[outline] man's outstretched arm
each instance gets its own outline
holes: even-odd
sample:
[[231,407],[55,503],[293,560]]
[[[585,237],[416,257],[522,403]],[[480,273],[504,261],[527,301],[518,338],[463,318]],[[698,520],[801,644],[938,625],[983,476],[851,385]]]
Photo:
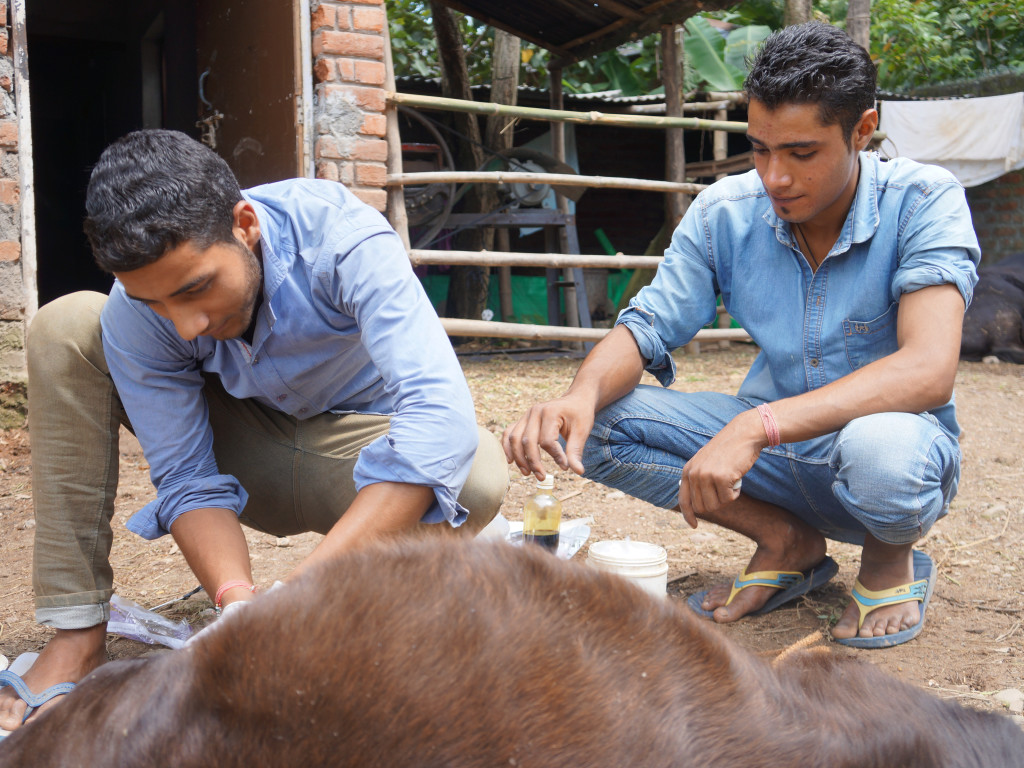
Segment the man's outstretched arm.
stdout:
[[[545,473],[540,449],[548,453],[561,469],[570,469],[578,474],[583,474],[582,455],[583,446],[592,429],[597,411],[631,392],[640,381],[644,368],[644,361],[632,333],[624,326],[615,326],[594,348],[585,359],[566,393],[556,399],[534,405],[517,422],[506,429],[502,437],[502,445],[509,463],[515,463],[523,475],[533,474],[542,479]],[[560,435],[566,442],[564,451],[558,439]]]

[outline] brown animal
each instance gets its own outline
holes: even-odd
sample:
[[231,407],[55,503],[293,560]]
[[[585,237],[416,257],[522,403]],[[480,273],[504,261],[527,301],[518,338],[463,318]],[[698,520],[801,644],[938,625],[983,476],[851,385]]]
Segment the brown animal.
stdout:
[[626,581],[537,551],[516,549],[504,543],[430,541],[396,543],[355,553],[263,597],[184,650],[102,666],[60,703],[0,743],[0,766],[465,766],[726,766],[733,768],[1024,766],[1024,732],[1004,716],[966,709],[883,674],[869,664],[836,660],[826,653],[792,653],[774,665],[743,650],[675,601],[651,597]]

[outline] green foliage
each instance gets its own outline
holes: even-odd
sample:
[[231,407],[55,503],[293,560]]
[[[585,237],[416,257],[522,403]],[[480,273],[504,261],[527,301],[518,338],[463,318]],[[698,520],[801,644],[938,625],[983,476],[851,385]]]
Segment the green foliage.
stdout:
[[991,0],[967,2],[960,0],[874,0],[872,7],[871,53],[879,65],[879,80],[881,88],[896,90],[944,81],[977,77],[1001,67],[1024,71],[1024,0]]
[[[1024,0],[873,0],[871,10],[871,52],[879,67],[879,84],[883,89],[900,90],[924,84],[976,77],[998,68],[1024,71]],[[771,30],[781,27],[785,0],[746,0],[727,10],[698,16],[686,21],[686,60],[685,89],[735,90],[742,87],[746,59]],[[572,94],[618,89],[625,95],[661,92],[658,34],[643,39],[602,53],[563,70],[563,87]],[[428,0],[386,0],[396,75],[441,76]],[[494,30],[465,15],[456,14],[467,48],[467,62],[472,83],[489,83]],[[520,84],[547,89],[550,53],[539,47],[523,41]],[[814,17],[844,27],[848,0],[814,0]],[[725,37],[705,19],[715,18],[738,26]]]

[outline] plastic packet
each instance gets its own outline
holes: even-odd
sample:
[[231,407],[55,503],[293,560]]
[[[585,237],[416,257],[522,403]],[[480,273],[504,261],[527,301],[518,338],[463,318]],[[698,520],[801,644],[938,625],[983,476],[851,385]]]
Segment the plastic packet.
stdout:
[[[594,522],[592,517],[562,521],[559,527],[559,545],[556,553],[559,558],[567,560],[573,557],[580,549],[589,537],[591,531],[588,523]],[[507,521],[508,531],[505,537],[510,543],[517,546],[523,544],[523,522]]]
[[110,600],[110,616],[106,631],[131,639],[150,644],[161,644],[174,649],[181,648],[193,632],[187,621],[175,621],[153,611],[147,609],[132,601],[113,594]]

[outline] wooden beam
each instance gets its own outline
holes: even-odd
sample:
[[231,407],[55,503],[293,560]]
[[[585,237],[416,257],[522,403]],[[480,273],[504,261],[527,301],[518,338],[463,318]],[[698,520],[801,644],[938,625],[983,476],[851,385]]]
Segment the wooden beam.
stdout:
[[[600,341],[611,329],[601,328],[582,328],[509,323],[451,318],[439,318],[449,336],[529,339],[592,342]],[[693,338],[694,342],[727,340],[742,341],[751,341],[750,336],[742,329],[702,329]]]
[[388,174],[386,184],[390,187],[448,182],[497,184],[506,183],[535,183],[556,186],[631,189],[658,192],[666,192],[688,194],[696,194],[705,189],[706,185],[689,183],[616,177],[586,176],[571,174],[551,174],[543,173],[494,171],[490,172],[452,171],[437,171],[414,173]]
[[434,250],[411,249],[409,253],[410,262],[415,266],[426,265],[448,265],[485,264],[489,266],[566,268],[571,267],[621,269],[649,268],[656,269],[665,258],[660,256],[600,255],[533,253],[518,252]]

